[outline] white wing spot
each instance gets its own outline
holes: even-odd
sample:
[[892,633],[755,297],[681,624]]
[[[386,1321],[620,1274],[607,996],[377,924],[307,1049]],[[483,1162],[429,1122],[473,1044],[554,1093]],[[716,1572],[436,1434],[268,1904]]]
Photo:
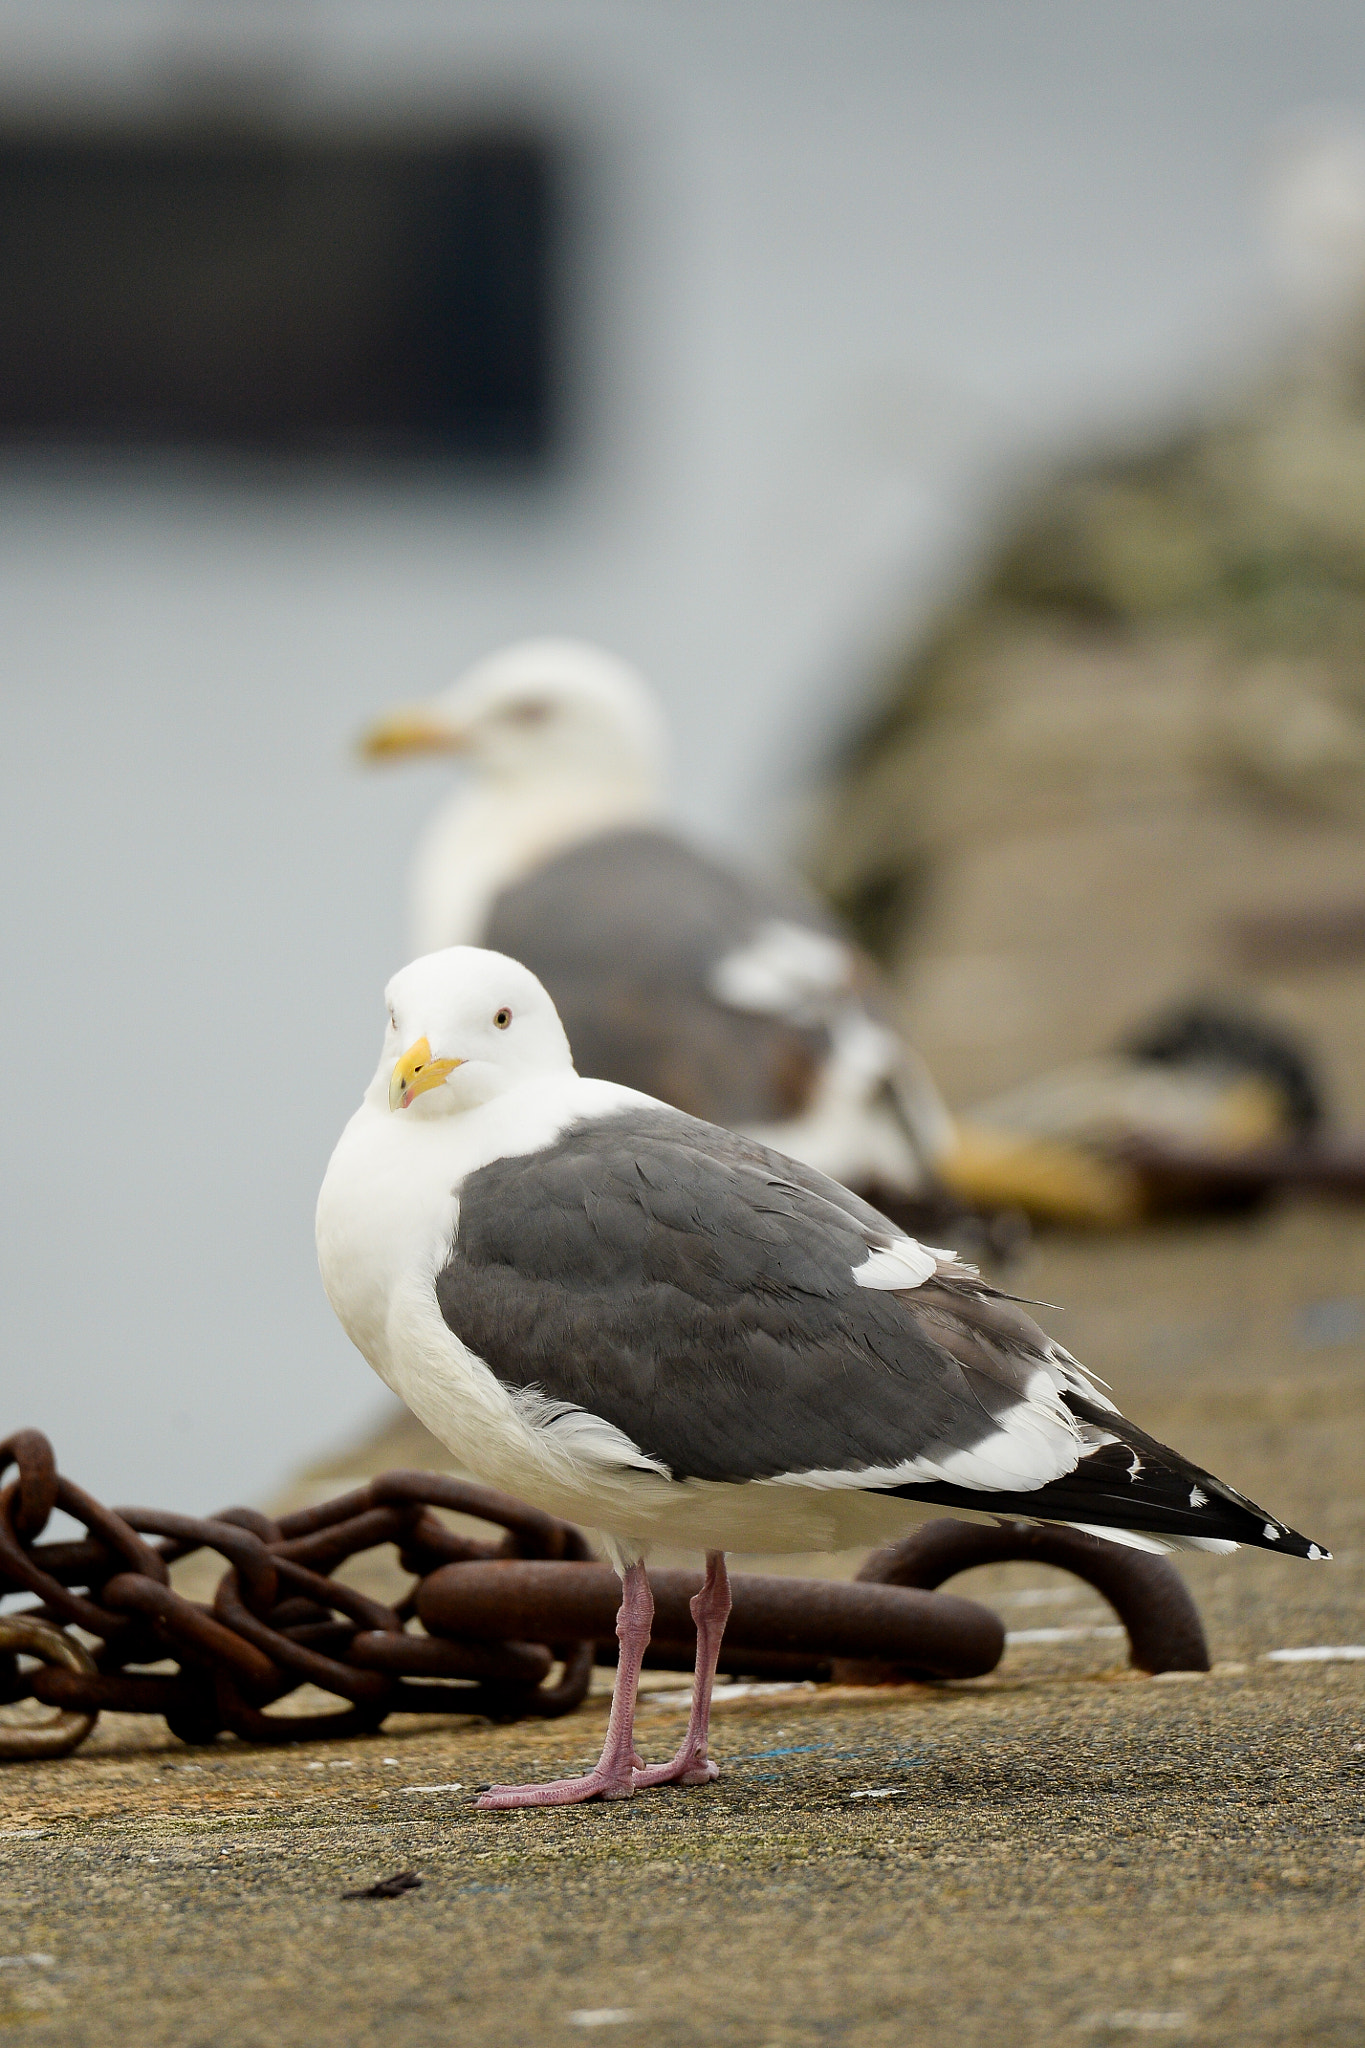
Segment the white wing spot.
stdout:
[[762,923],[747,944],[716,961],[708,977],[709,990],[722,1002],[745,1013],[773,1015],[798,1015],[827,1003],[832,995],[847,991],[852,981],[853,957],[841,940],[815,929],[776,918]]
[[1137,1481],[1143,1469],[1143,1462],[1139,1454],[1130,1446],[1132,1461],[1128,1470],[1129,1483]]
[[912,1238],[898,1238],[890,1247],[871,1251],[866,1261],[851,1270],[854,1281],[858,1286],[886,1290],[914,1289],[936,1275],[940,1259],[946,1255],[923,1246]]
[[646,1454],[628,1435],[603,1418],[572,1403],[549,1400],[536,1384],[505,1390],[520,1420],[567,1455],[575,1469],[603,1473],[622,1469],[651,1472],[668,1480],[673,1477],[667,1466]]
[[1269,1522],[1265,1522],[1263,1532],[1266,1542],[1276,1542],[1280,1539],[1281,1531],[1277,1526]]
[[1192,1508],[1202,1507],[1208,1503],[1208,1497],[1197,1484],[1190,1489],[1189,1504]]

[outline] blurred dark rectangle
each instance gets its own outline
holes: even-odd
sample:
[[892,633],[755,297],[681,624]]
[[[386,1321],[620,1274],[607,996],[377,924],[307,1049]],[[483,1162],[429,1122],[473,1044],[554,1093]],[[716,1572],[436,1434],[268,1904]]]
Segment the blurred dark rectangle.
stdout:
[[110,448],[225,447],[280,453],[447,458],[538,465],[552,453],[555,426],[554,157],[543,140],[490,134],[440,142],[158,133],[150,136],[0,137],[0,443]]
[[1228,930],[1235,956],[1241,965],[1261,969],[1289,969],[1349,965],[1365,960],[1365,897],[1354,901],[1243,915],[1229,922]]

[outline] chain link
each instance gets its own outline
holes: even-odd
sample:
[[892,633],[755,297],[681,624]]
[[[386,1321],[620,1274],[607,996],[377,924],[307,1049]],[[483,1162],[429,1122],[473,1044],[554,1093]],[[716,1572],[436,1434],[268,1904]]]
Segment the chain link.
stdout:
[[[33,1698],[57,1710],[48,1723],[0,1724],[0,1760],[61,1756],[83,1741],[102,1710],[161,1715],[182,1741],[205,1744],[227,1729],[248,1742],[282,1743],[371,1732],[393,1712],[479,1714],[499,1721],[563,1715],[584,1700],[594,1663],[614,1658],[617,1582],[575,1527],[492,1490],[433,1473],[394,1469],[335,1499],[276,1518],[239,1506],[202,1518],[148,1508],[108,1509],[60,1473],[49,1441],[37,1430],[19,1430],[0,1444],[0,1521],[0,1596],[29,1596],[30,1606],[0,1616],[0,1705]],[[987,1528],[941,1519],[872,1555],[854,1583],[736,1575],[720,1669],[736,1676],[837,1678],[846,1683],[979,1676],[995,1668],[1005,1643],[1001,1622],[984,1606],[934,1591],[947,1578],[976,1564],[1026,1558],[1072,1570],[1111,1600],[1128,1630],[1134,1661],[1147,1670],[1209,1668],[1202,1627],[1184,1583],[1166,1561],[1071,1531],[1012,1523]],[[673,1670],[691,1662],[687,1603],[700,1582],[696,1574],[651,1572],[658,1613],[650,1661]],[[395,1606],[373,1599],[333,1576],[350,1558],[388,1544],[412,1582]],[[189,1599],[172,1585],[170,1567],[199,1552],[214,1553],[225,1565],[211,1605]],[[269,1712],[309,1683],[346,1704],[319,1712]],[[499,1542],[475,1539],[447,1526],[438,1508],[502,1528]],[[87,1532],[78,1541],[38,1541],[54,1509],[62,1509]]]

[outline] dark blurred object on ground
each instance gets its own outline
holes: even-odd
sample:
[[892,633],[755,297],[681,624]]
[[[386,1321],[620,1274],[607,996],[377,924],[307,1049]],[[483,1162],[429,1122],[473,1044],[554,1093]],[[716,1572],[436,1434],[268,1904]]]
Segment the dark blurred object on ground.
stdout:
[[1307,345],[1218,415],[1040,483],[1014,507],[976,580],[908,651],[877,715],[838,769],[812,856],[816,879],[903,985],[905,1025],[953,1103],[1007,1089],[1119,1038],[1128,1020],[1196,989],[1254,1001],[1319,1046],[1349,1119],[1365,1117],[1365,319],[1353,317]]
[[347,1890],[339,1895],[344,1900],[396,1898],[421,1887],[424,1881],[418,1873],[410,1869],[406,1869],[364,1887]]
[[987,1207],[1011,1202],[1037,1220],[1118,1227],[1181,1211],[1249,1209],[1289,1188],[1365,1199],[1365,1135],[1352,1142],[1329,1132],[1322,1084],[1311,1053],[1300,1036],[1240,1005],[1196,1000],[1162,1013],[1130,1035],[1115,1053],[1074,1063],[973,1106],[958,1119],[958,1147],[941,1165],[946,1183],[964,1198]]
[[1243,917],[1232,922],[1229,934],[1236,958],[1247,968],[1308,967],[1365,962],[1365,900],[1319,907],[1308,906],[1296,911]]

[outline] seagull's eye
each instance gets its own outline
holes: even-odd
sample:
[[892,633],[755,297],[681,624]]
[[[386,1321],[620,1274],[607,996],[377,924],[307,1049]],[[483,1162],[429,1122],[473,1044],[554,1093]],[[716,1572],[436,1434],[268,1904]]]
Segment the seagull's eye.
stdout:
[[525,728],[535,727],[546,723],[552,715],[553,707],[548,701],[527,699],[509,705],[502,714],[508,723]]
[[391,1010],[388,1014],[388,1024],[390,1029],[397,1031],[397,1023],[395,1014]]
[[504,1006],[495,1013],[493,1021],[496,1027],[501,1030],[507,1029],[512,1021],[512,1011]]

